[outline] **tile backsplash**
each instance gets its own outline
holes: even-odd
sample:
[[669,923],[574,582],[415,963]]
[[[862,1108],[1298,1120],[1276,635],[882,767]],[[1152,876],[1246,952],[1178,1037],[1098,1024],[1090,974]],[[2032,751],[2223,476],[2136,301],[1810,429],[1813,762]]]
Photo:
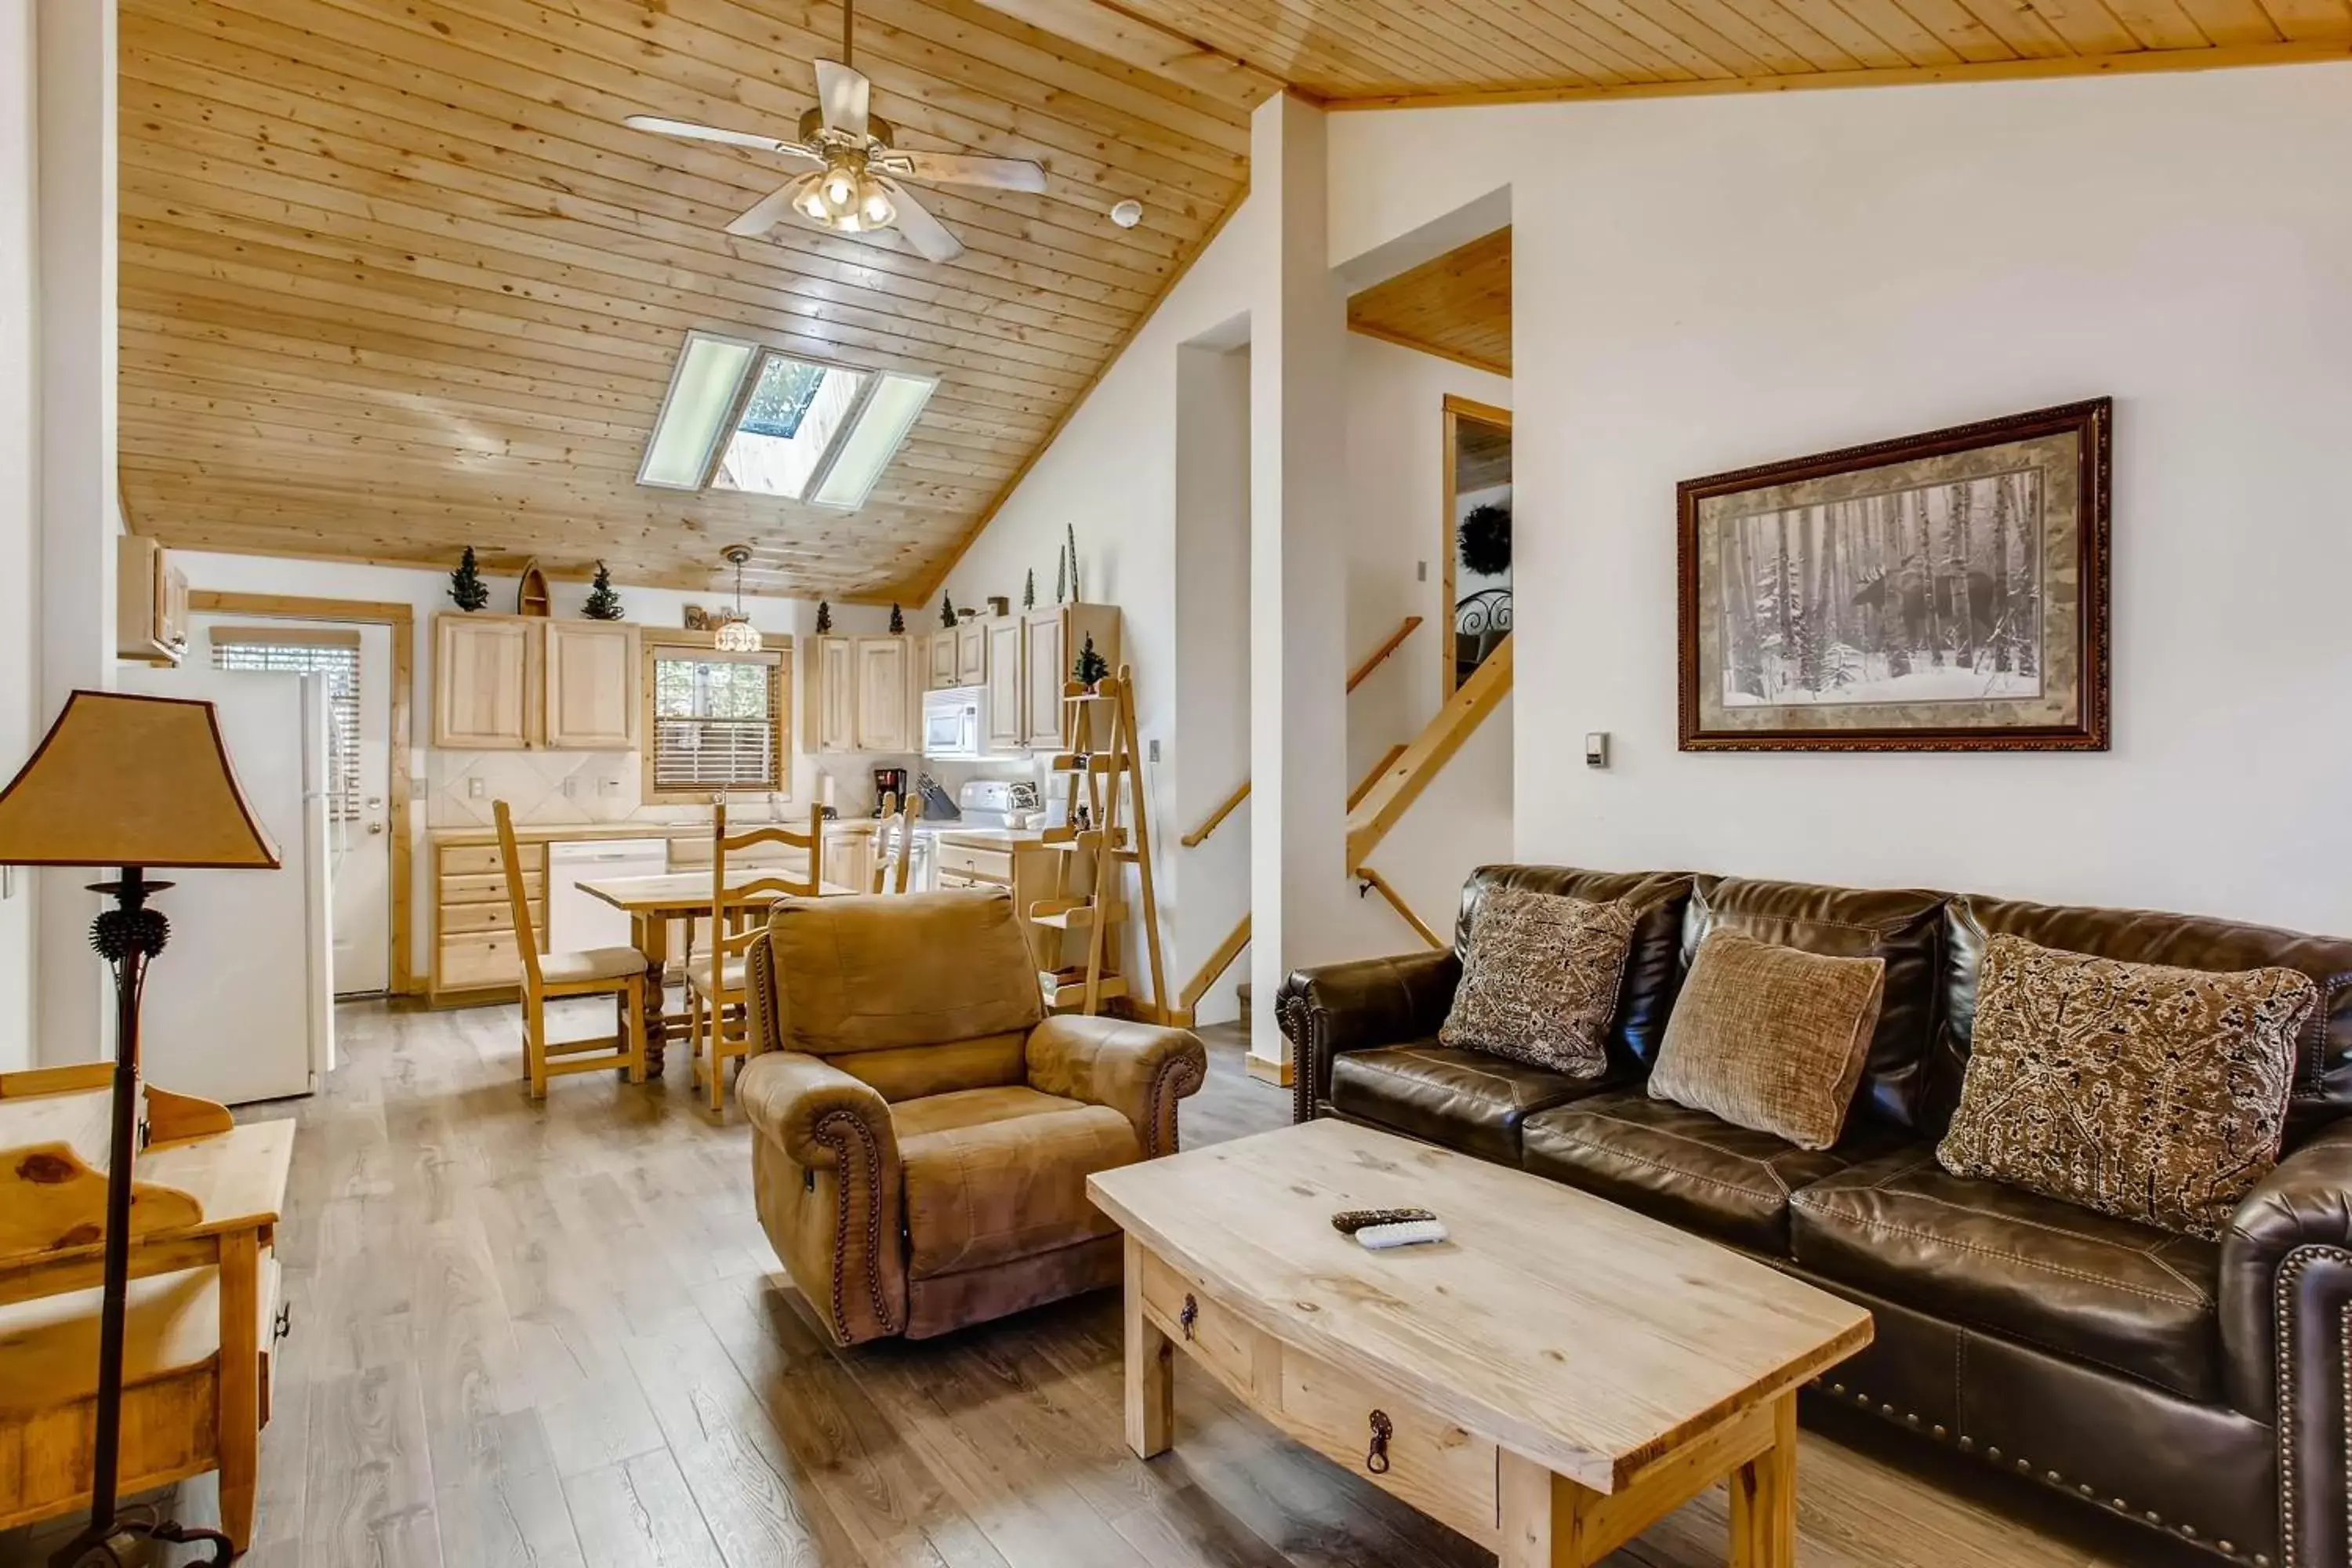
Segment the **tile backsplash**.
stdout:
[[519,824],[542,826],[606,823],[641,816],[641,763],[636,752],[431,751],[427,753],[427,826],[438,828],[489,826],[495,801],[505,799]]

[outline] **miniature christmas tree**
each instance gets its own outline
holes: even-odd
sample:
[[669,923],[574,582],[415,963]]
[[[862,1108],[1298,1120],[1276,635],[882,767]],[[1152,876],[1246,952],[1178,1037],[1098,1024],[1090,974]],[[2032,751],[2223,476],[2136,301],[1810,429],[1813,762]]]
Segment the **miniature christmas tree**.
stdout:
[[905,635],[906,627],[903,613],[900,605],[893,602],[887,628],[892,635]]
[[830,635],[833,629],[832,616],[828,601],[821,599],[817,612],[814,631],[819,636]]
[[1024,611],[1034,609],[1035,599],[1035,576],[1034,568],[1028,571],[1025,577],[1023,605]]
[[1066,546],[1069,562],[1070,596],[1072,603],[1083,602],[1084,596],[1080,575],[1078,555],[1076,548],[1074,525],[1066,524],[1067,534]]
[[957,616],[950,596],[943,593],[940,609],[940,622],[943,627],[951,628],[957,625]]
[[460,563],[451,575],[450,596],[461,610],[470,612],[481,610],[489,601],[489,589],[480,577],[473,547],[467,546],[464,550]]
[[599,561],[583,610],[585,617],[601,621],[617,621],[624,618],[624,610],[621,599],[612,585],[608,567]]
[[1066,552],[1057,551],[1057,572],[1055,590],[1055,604],[1059,605],[1066,601],[1067,574],[1067,556]]
[[1088,633],[1074,663],[1072,678],[1091,690],[1111,672],[1107,661],[1096,648],[1092,637]]

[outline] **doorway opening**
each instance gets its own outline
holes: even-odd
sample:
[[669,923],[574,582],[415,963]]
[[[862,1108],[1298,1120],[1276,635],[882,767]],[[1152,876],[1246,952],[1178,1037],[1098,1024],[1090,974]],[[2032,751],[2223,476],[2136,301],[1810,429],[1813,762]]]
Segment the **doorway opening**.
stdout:
[[1449,395],[1444,400],[1444,468],[1440,553],[1444,565],[1444,605],[1450,621],[1449,634],[1439,637],[1444,673],[1441,695],[1451,696],[1493,652],[1512,629],[1512,437],[1511,411]]

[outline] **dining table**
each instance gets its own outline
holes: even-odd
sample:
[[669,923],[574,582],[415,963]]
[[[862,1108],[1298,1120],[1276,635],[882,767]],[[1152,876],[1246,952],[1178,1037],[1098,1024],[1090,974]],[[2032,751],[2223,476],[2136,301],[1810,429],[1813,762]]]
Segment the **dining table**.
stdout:
[[[667,1012],[666,995],[669,925],[674,921],[690,921],[711,914],[715,889],[710,871],[707,869],[583,880],[576,884],[580,891],[624,911],[632,919],[635,946],[646,959],[648,979],[645,1005],[648,1076],[658,1079],[666,1067],[666,1047],[672,1037],[684,1038],[687,1028],[685,1016]],[[725,873],[730,893],[754,883],[774,881],[780,874],[774,866],[746,866]],[[861,890],[846,885],[824,881],[819,885],[819,897],[845,896]]]

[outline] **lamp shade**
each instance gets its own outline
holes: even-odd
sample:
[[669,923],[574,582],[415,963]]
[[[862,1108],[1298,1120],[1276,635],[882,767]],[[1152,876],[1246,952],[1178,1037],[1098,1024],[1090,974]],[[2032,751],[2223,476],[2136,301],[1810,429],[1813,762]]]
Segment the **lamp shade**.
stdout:
[[160,868],[277,868],[277,849],[253,816],[225,750],[212,703],[76,689],[29,761],[0,795],[0,864]]

